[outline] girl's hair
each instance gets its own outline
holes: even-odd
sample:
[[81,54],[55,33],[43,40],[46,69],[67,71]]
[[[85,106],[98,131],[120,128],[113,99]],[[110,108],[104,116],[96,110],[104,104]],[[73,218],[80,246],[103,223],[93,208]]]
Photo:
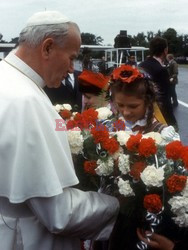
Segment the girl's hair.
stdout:
[[134,96],[145,101],[145,105],[146,105],[148,110],[147,119],[147,125],[148,127],[151,126],[153,117],[154,107],[153,109],[153,104],[155,100],[155,95],[153,82],[150,81],[149,78],[145,77],[141,78],[137,78],[132,81],[133,82],[128,83],[122,82],[120,79],[116,80],[112,80],[111,83],[110,88],[112,96],[112,98],[113,100],[116,93],[121,93],[130,96]]

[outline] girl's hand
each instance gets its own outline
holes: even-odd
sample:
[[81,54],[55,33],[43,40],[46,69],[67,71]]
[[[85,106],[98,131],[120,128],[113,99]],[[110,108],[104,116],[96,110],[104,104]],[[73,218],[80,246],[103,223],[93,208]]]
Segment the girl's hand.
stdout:
[[[147,244],[147,245],[153,249],[164,250],[173,250],[174,246],[174,243],[172,241],[165,237],[161,235],[154,233],[152,234],[151,232],[145,231],[139,228],[137,228],[137,234],[140,240],[141,240]],[[151,234],[150,239],[149,241],[146,236],[147,234]]]

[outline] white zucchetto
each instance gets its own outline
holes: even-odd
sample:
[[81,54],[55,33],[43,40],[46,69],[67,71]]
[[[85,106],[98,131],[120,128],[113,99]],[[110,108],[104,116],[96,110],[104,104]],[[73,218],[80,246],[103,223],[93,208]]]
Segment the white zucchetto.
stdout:
[[28,20],[26,24],[26,27],[31,26],[45,25],[58,24],[70,22],[70,19],[59,12],[57,11],[41,11],[43,12],[38,12],[32,15]]

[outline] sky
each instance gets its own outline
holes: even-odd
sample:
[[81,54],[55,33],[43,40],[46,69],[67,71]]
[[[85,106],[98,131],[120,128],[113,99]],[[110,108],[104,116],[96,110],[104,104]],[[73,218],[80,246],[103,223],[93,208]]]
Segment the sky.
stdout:
[[56,10],[61,12],[79,25],[81,32],[87,32],[100,36],[104,39],[103,44],[105,45],[114,44],[114,39],[121,30],[127,30],[128,35],[135,35],[139,32],[143,32],[147,35],[147,31],[157,32],[159,30],[164,31],[169,28],[173,28],[177,31],[179,35],[184,34],[188,34],[188,0],[0,0],[0,32],[3,36],[4,40],[9,41],[13,38],[19,36],[19,33],[24,26],[28,18],[35,12],[46,10]]

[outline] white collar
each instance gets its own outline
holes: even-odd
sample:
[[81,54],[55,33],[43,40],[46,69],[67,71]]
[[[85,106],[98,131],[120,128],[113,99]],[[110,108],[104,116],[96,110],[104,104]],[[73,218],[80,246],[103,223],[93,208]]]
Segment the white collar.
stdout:
[[39,88],[43,88],[46,85],[44,81],[40,75],[36,73],[33,69],[22,60],[18,57],[12,52],[11,51],[5,59],[6,62],[20,71],[29,78],[36,84],[37,84]]
[[159,57],[157,57],[153,56],[154,59],[158,61],[161,65],[162,66],[164,66],[164,64],[161,58]]
[[[147,121],[148,111],[146,111],[145,117],[142,119],[138,120],[134,123],[133,123],[126,121],[125,120],[122,115],[120,118],[120,119],[124,120],[126,124],[125,123],[126,127],[125,129],[128,131],[131,131],[132,133],[132,129],[136,126],[138,125],[139,126],[143,127],[147,125]],[[133,134],[135,134],[138,132],[133,132]]]
[[[74,74],[72,73],[68,73],[67,78],[68,80],[71,84],[74,89]],[[66,79],[62,80],[62,84],[65,85],[65,80]]]

